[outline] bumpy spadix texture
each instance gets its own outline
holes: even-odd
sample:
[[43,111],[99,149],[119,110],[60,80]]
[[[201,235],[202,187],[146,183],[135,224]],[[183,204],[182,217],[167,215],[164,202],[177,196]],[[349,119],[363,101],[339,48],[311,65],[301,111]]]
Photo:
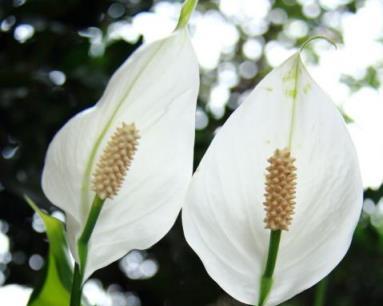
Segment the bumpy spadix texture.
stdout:
[[266,213],[265,223],[267,228],[273,230],[287,230],[292,220],[292,217],[294,213],[295,201],[296,172],[296,168],[294,165],[294,161],[289,150],[285,149],[281,150],[277,149],[274,153],[268,160],[270,165],[267,167],[265,200],[264,204]]
[[102,199],[111,198],[116,196],[121,187],[126,173],[132,161],[138,145],[139,133],[134,124],[126,125],[124,122],[121,127],[118,127],[116,131],[112,136],[107,145],[97,164],[97,167],[93,179],[93,189],[98,196]]
[[270,306],[277,305],[316,283],[333,269],[340,261],[348,249],[360,214],[362,203],[362,187],[356,154],[343,120],[332,101],[316,84],[306,70],[299,55],[295,54],[265,77],[248,97],[230,117],[217,134],[202,160],[191,182],[182,216],[186,239],[201,259],[211,277],[233,297],[247,304],[254,305],[258,302],[260,280],[264,270],[268,251],[270,230],[265,228],[265,213],[264,209],[267,160],[272,156],[277,148],[289,148],[296,168],[296,202],[292,221],[287,231],[283,231],[274,276],[273,286],[266,304]]
[[199,86],[199,77],[198,64],[186,28],[181,28],[170,36],[139,48],[114,74],[100,100],[95,106],[76,115],[57,133],[49,147],[42,179],[43,190],[51,202],[65,211],[69,241],[72,251],[77,261],[76,241],[82,231],[88,215],[91,204],[95,196],[93,180],[93,175],[97,170],[97,165],[112,136],[123,123],[134,123],[140,134],[140,138],[136,153],[117,194],[111,199],[106,199],[90,241],[85,279],[94,271],[114,261],[133,249],[144,249],[150,247],[165,235],[173,224],[180,210],[192,173],[196,100]]

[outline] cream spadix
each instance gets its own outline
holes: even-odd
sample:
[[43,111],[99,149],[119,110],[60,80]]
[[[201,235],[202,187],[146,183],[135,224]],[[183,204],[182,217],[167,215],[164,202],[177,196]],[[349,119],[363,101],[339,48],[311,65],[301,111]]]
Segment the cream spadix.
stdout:
[[142,249],[150,247],[166,234],[173,224],[179,212],[192,172],[195,112],[199,83],[198,63],[191,45],[185,24],[170,36],[139,48],[114,74],[100,100],[95,106],[76,115],[57,133],[49,147],[44,168],[42,182],[44,192],[51,202],[59,207],[66,213],[68,236],[72,252],[78,262],[79,258],[76,244],[88,217],[91,205],[96,193],[101,198],[106,199],[89,242],[85,279],[94,271],[114,261],[133,249]]
[[112,136],[98,162],[93,177],[93,191],[102,199],[111,198],[117,195],[122,185],[127,171],[132,162],[138,143],[139,133],[134,124],[128,125],[122,122],[122,126],[118,127],[116,131]]
[[188,242],[201,259],[211,277],[227,292],[241,302],[256,305],[259,300],[261,278],[264,272],[268,255],[270,229],[282,231],[271,291],[264,305],[277,305],[313,285],[325,276],[337,265],[347,252],[360,214],[362,203],[362,187],[357,158],[343,119],[330,99],[313,80],[304,67],[299,54],[295,54],[266,76],[219,130],[193,177],[182,214],[185,235]]
[[296,169],[294,165],[294,161],[289,150],[285,149],[281,150],[277,149],[268,160],[270,165],[266,168],[267,172],[266,178],[265,199],[264,203],[266,214],[265,220],[266,228],[273,230],[288,230],[288,228],[291,223],[294,212],[295,201]]

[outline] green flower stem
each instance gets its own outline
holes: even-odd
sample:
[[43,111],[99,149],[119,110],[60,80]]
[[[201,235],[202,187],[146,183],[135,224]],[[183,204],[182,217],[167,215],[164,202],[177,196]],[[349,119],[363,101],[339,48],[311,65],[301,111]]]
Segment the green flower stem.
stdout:
[[326,276],[316,287],[314,301],[314,306],[324,306],[325,304],[327,290],[328,284],[328,279]]
[[96,195],[93,201],[86,224],[82,233],[77,243],[79,259],[81,263],[76,263],[75,266],[73,281],[72,286],[70,306],[81,306],[82,287],[85,269],[87,260],[88,250],[88,243],[93,231],[99,216],[105,200],[102,199]]
[[185,27],[188,23],[191,16],[198,2],[198,0],[185,0],[184,4],[183,4],[178,22],[176,29],[180,29]]
[[82,293],[82,277],[80,271],[80,267],[78,263],[75,263],[75,266],[73,280],[71,292],[70,302],[70,306],[80,306],[81,299]]
[[273,281],[273,275],[276,263],[279,247],[281,236],[281,230],[270,230],[270,236],[268,254],[266,266],[264,272],[261,279],[260,290],[260,295],[259,299],[258,306],[263,306],[267,298],[272,287]]

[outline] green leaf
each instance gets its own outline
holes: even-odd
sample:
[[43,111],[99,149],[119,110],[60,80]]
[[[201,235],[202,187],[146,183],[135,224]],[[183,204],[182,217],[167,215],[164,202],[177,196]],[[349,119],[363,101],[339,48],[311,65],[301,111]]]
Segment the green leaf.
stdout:
[[[44,222],[49,242],[49,249],[46,264],[44,268],[45,274],[41,283],[33,292],[27,306],[68,306],[70,301],[70,296],[73,274],[68,245],[66,241],[64,224],[57,219],[41,211],[33,201],[29,197],[25,196],[26,201],[30,206],[39,216]],[[85,305],[88,303],[82,303]]]

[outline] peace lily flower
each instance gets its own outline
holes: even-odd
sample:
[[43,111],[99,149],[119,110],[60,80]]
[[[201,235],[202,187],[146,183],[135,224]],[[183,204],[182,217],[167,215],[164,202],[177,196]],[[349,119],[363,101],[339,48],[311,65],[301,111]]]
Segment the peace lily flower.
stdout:
[[66,214],[67,229],[70,246],[77,263],[75,273],[81,274],[81,282],[96,270],[109,264],[133,249],[145,249],[154,244],[168,232],[178,215],[192,172],[195,115],[196,103],[199,86],[199,76],[198,63],[191,44],[186,26],[189,18],[196,4],[196,0],[186,0],[176,31],[170,36],[140,48],[115,72],[99,102],[93,107],[76,115],[57,133],[48,149],[42,180],[43,190],[50,201],[62,209]]
[[244,102],[231,116],[217,134],[202,160],[192,180],[182,215],[185,235],[188,242],[201,259],[211,277],[227,292],[241,302],[253,305],[277,305],[315,284],[329,273],[341,260],[348,250],[362,207],[362,186],[356,154],[342,117],[328,96],[321,90],[308,73],[298,52],[264,78]]

